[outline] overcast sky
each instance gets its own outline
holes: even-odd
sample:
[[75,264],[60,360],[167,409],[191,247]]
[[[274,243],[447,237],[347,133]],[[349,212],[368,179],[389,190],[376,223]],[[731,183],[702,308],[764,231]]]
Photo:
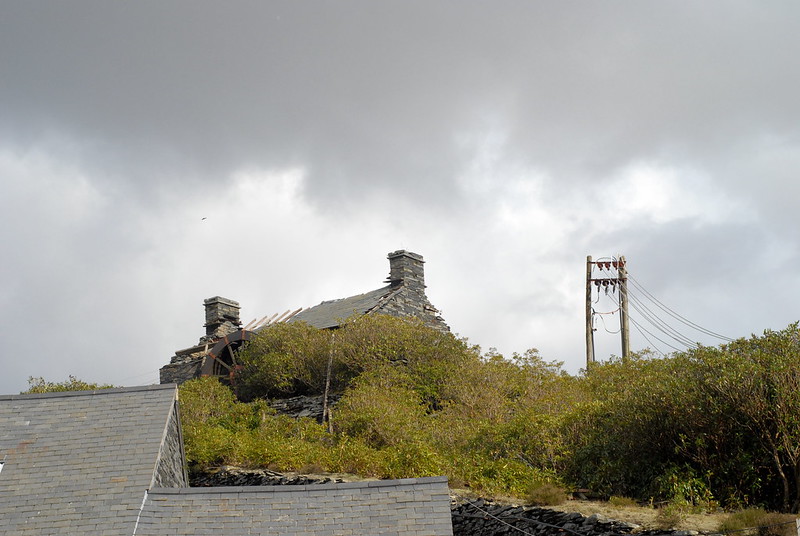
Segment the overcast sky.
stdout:
[[[86,380],[126,385],[152,384],[175,350],[193,345],[204,332],[203,299],[218,294],[241,302],[243,321],[379,288],[388,274],[387,252],[404,248],[424,255],[428,295],[455,333],[507,355],[533,347],[574,374],[584,365],[585,259],[626,255],[631,276],[664,305],[701,327],[732,338],[784,327],[800,318],[800,209],[800,4],[794,1],[612,2],[451,1],[43,2],[0,0],[0,340],[0,394],[24,391],[29,375],[59,382],[71,374]],[[620,353],[617,313],[597,316],[597,359]],[[631,318],[664,342],[633,328],[632,349],[652,347],[667,354],[676,343],[649,325],[643,312],[631,311]],[[690,340],[713,345],[721,340],[677,325]],[[594,309],[612,313],[613,300],[601,293]]]

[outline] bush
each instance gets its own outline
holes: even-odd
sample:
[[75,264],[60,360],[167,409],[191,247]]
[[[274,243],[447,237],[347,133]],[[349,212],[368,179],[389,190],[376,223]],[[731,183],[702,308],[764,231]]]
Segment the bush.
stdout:
[[659,530],[668,530],[677,528],[685,518],[686,514],[685,508],[681,505],[673,503],[670,503],[659,509],[655,522],[655,527]]
[[336,430],[349,436],[361,438],[368,444],[376,448],[398,445],[419,437],[426,412],[419,396],[411,385],[411,380],[405,372],[386,364],[382,369],[369,372],[360,376],[354,387],[346,392],[337,405],[335,424]]
[[565,489],[555,484],[547,482],[535,482],[529,489],[527,499],[530,504],[541,506],[556,506],[564,503],[567,499],[567,494]]
[[666,499],[675,504],[683,506],[696,506],[703,507],[715,504],[711,492],[706,483],[695,475],[693,470],[687,466],[680,467],[671,466],[663,470],[662,475],[655,479],[655,486],[657,495]]
[[205,463],[221,460],[294,468],[316,463],[325,468],[383,476],[420,476],[439,471],[484,493],[534,494],[533,501],[548,504],[564,495],[558,484],[587,488],[603,495],[672,503],[660,512],[662,526],[677,525],[688,508],[755,503],[783,511],[797,509],[797,482],[790,479],[800,457],[800,394],[800,326],[714,348],[702,347],[658,360],[646,352],[591,365],[584,376],[572,377],[560,372],[560,364],[544,362],[535,350],[507,359],[491,350],[483,355],[464,340],[430,329],[418,321],[371,315],[347,321],[335,332],[318,330],[303,324],[278,324],[265,329],[240,354],[241,369],[233,380],[242,401],[323,392],[330,368],[331,391],[344,393],[333,415],[333,434],[314,423],[274,416],[262,402],[241,403],[225,387],[207,382],[182,386],[188,454]]
[[612,506],[621,508],[634,507],[638,506],[637,500],[627,497],[612,495],[608,500],[609,504]]
[[[331,353],[332,332],[314,328],[304,323],[278,323],[261,330],[255,339],[249,342],[239,353],[238,358],[242,368],[235,375],[235,383],[237,394],[241,400],[247,401],[259,398],[276,397],[285,397],[306,394],[319,394],[323,392],[327,373],[327,366]],[[336,361],[333,377],[346,382],[352,375],[343,370],[340,362]]]
[[29,388],[21,394],[45,393],[56,392],[107,389],[116,387],[110,384],[105,384],[89,383],[79,379],[74,376],[70,375],[66,381],[60,382],[50,382],[41,377],[28,377]]
[[323,393],[328,375],[328,363],[331,362],[330,389],[334,392],[344,391],[358,375],[390,365],[404,367],[414,381],[413,386],[428,406],[435,407],[441,402],[443,386],[452,378],[456,364],[469,360],[477,361],[479,357],[476,351],[450,333],[443,333],[427,326],[417,319],[392,317],[384,315],[368,315],[346,321],[335,331],[317,329],[302,323],[279,323],[262,330],[239,354],[239,360],[242,365],[235,378],[237,393],[242,401],[259,398]]

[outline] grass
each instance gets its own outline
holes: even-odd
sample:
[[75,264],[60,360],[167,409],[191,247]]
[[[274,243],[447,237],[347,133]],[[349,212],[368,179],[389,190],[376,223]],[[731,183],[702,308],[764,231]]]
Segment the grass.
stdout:
[[[720,511],[705,513],[681,512],[678,516],[668,519],[662,508],[654,508],[650,506],[640,506],[635,503],[622,504],[618,501],[601,501],[571,500],[559,505],[550,507],[556,510],[568,512],[578,512],[585,516],[593,514],[598,514],[606,518],[629,523],[639,526],[641,530],[661,530],[665,524],[674,525],[668,528],[674,528],[680,530],[694,530],[702,532],[716,532],[720,524],[730,515]],[[671,515],[675,512],[667,512]]]
[[731,514],[719,525],[718,530],[726,535],[735,533],[739,536],[796,536],[795,516],[791,514],[782,514],[766,511],[760,508],[748,508]]

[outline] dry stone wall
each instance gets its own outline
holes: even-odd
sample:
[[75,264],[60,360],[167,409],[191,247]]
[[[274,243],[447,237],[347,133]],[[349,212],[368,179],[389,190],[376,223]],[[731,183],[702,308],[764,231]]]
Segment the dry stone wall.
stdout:
[[475,501],[454,501],[451,508],[453,530],[454,536],[521,536],[525,535],[534,536],[627,536],[634,533],[638,536],[695,536],[700,533],[693,531],[643,531],[636,525],[607,519],[595,514],[587,516],[574,512],[563,512],[545,508],[501,505],[480,499]]
[[246,470],[234,467],[225,466],[213,471],[193,474],[191,480],[191,487],[243,486],[269,486],[292,485],[307,485],[337,483],[344,483],[343,479],[324,476],[318,476],[281,473],[265,469]]

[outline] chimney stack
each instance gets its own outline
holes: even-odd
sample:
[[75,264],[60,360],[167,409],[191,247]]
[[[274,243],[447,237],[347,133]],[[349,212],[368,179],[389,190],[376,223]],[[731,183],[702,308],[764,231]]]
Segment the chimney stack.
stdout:
[[403,250],[399,250],[388,254],[388,258],[390,262],[390,273],[388,281],[393,286],[404,286],[424,291],[425,286],[424,281],[424,261],[421,255],[411,252]]
[[206,337],[220,337],[235,331],[241,327],[241,323],[239,314],[240,306],[238,302],[218,296],[204,300]]

